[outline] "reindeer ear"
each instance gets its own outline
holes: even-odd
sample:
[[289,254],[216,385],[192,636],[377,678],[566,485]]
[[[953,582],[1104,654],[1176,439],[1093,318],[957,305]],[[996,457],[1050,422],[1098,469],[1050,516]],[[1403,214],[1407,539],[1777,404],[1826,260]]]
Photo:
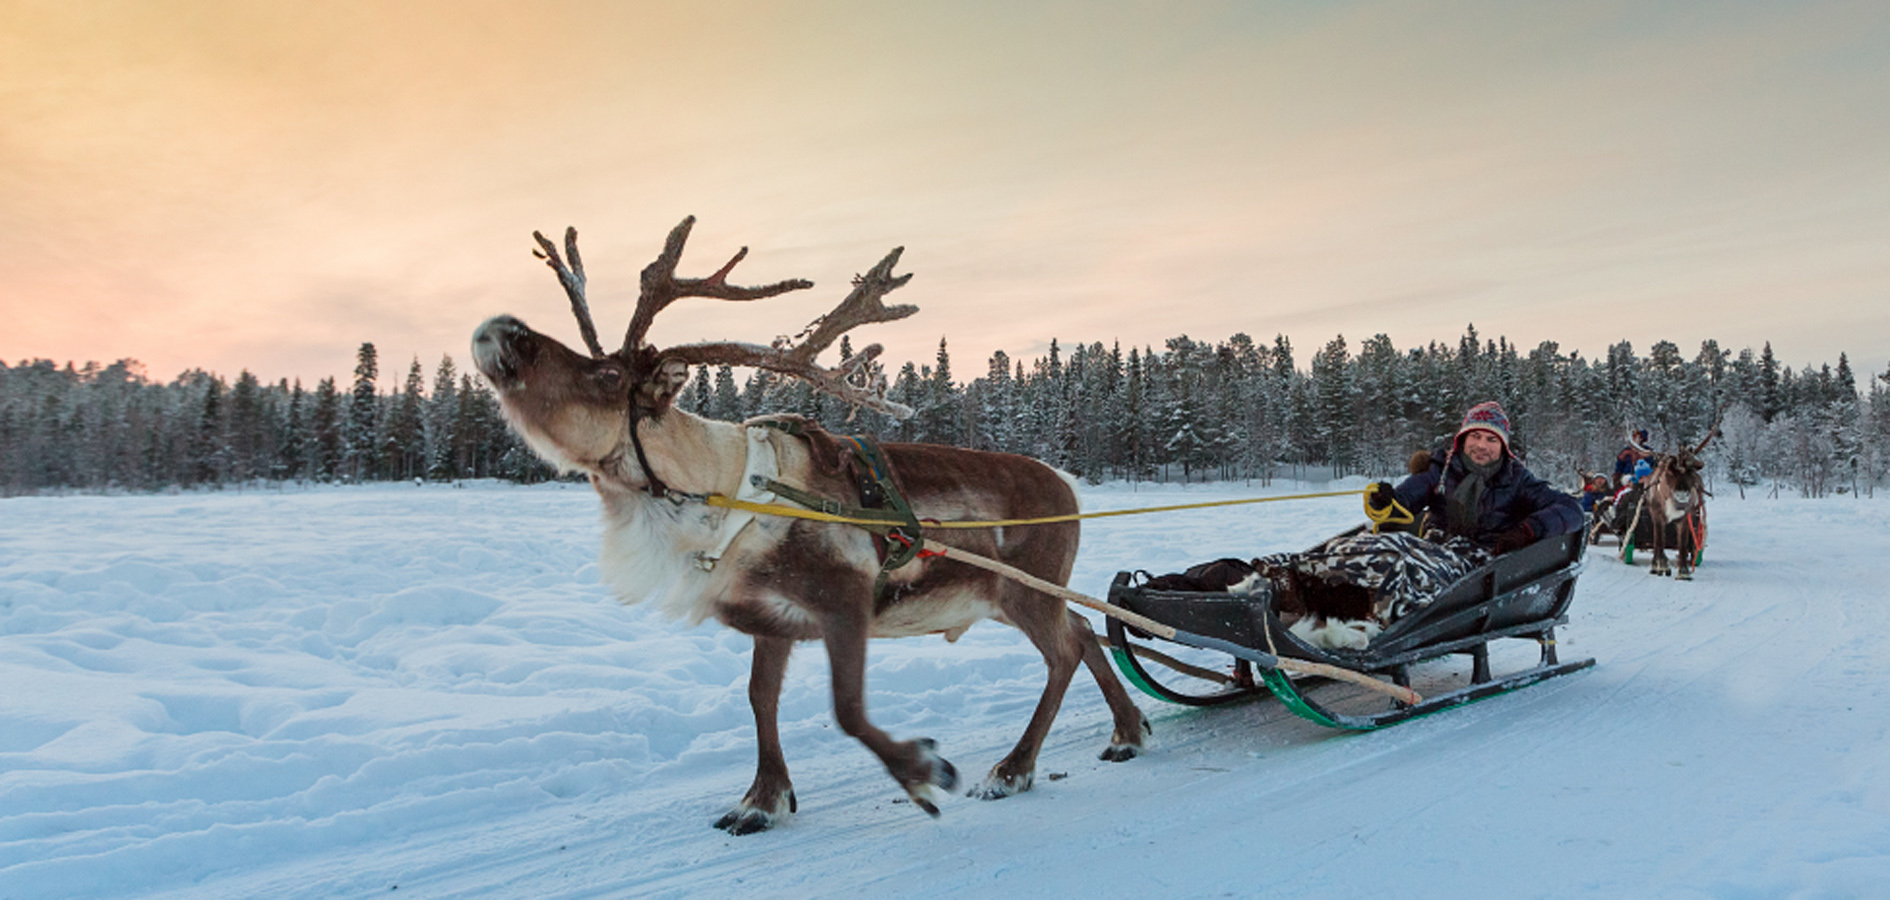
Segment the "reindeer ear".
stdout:
[[1430,468],[1433,458],[1428,450],[1419,450],[1412,455],[1408,462],[1408,472],[1412,475],[1422,474]]
[[666,360],[661,363],[656,372],[649,377],[639,389],[647,405],[654,407],[673,399],[687,382],[690,374],[687,363],[677,360]]

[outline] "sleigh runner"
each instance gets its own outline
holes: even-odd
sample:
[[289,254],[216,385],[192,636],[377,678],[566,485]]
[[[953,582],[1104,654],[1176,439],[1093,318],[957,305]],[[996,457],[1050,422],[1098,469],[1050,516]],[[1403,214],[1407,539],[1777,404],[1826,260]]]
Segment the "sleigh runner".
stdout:
[[[1264,580],[1245,592],[1174,590],[1153,586],[1146,572],[1123,571],[1115,577],[1108,595],[1109,605],[1173,627],[1174,636],[1157,636],[1112,616],[1106,627],[1118,669],[1139,689],[1165,701],[1205,707],[1270,693],[1299,716],[1328,727],[1368,731],[1506,692],[1590,667],[1595,660],[1560,661],[1554,631],[1566,621],[1586,545],[1580,532],[1550,538],[1472,569],[1422,605],[1396,619],[1361,649],[1316,646],[1295,633],[1280,615],[1281,588]],[[1274,661],[1304,661],[1410,688],[1417,666],[1449,656],[1468,656],[1471,666],[1466,684],[1439,691],[1431,687],[1417,703],[1391,700],[1332,678],[1292,675]],[[1499,675],[1492,672],[1490,648],[1497,641],[1534,642],[1540,648],[1535,664]],[[1156,638],[1194,650],[1233,656],[1232,666],[1217,669],[1176,658],[1153,645]]]

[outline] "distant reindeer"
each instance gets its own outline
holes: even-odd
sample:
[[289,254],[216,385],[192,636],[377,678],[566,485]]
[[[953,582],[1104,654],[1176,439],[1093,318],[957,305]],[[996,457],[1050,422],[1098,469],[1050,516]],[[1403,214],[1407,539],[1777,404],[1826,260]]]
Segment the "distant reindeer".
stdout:
[[[1699,455],[1718,432],[1719,415],[1716,411],[1713,423],[1699,444],[1689,449],[1683,445],[1675,454],[1660,457],[1648,479],[1643,505],[1651,524],[1652,538],[1650,575],[1672,575],[1680,580],[1691,580],[1696,559],[1701,548],[1705,525],[1705,498],[1710,495],[1705,488],[1702,473],[1704,462]],[[1669,568],[1666,556],[1670,536],[1674,541],[1677,570]]]
[[[654,316],[682,296],[747,302],[812,286],[802,279],[744,288],[725,281],[746,247],[708,278],[678,278],[675,272],[694,217],[672,230],[658,259],[642,271],[639,301],[621,348],[606,354],[592,324],[575,229],[566,230],[564,256],[542,234],[533,234],[568,296],[589,354],[581,355],[508,315],[489,319],[472,336],[473,359],[496,390],[510,424],[541,457],[565,470],[585,472],[602,501],[605,523],[600,569],[616,596],[627,604],[651,599],[670,614],[696,622],[711,617],[755,639],[749,693],[759,744],[758,772],[743,798],[713,824],[736,835],[769,829],[797,808],[777,729],[777,704],[793,644],[820,639],[830,660],[834,715],[841,728],[872,751],[918,807],[937,816],[930,788],[953,789],[958,776],[930,739],[895,740],[868,720],[864,686],[868,638],[941,634],[951,641],[986,617],[1019,628],[1043,655],[1049,679],[1023,736],[970,795],[991,800],[1031,789],[1037,756],[1078,665],[1088,665],[1114,715],[1114,732],[1101,758],[1118,762],[1137,755],[1149,726],[1109,667],[1087,621],[1052,597],[950,559],[919,558],[889,571],[877,592],[887,542],[851,525],[754,515],[703,504],[710,493],[751,498],[767,479],[867,507],[875,485],[850,443],[803,422],[755,421],[746,426],[704,419],[673,405],[693,365],[752,366],[793,376],[849,403],[901,416],[912,411],[885,398],[884,380],[871,375],[880,346],[872,345],[830,370],[814,359],[849,328],[908,317],[917,307],[881,305],[881,297],[911,279],[890,274],[903,249],[892,250],[795,344],[693,343],[659,350],[644,341]],[[885,473],[916,517],[939,520],[1012,520],[1074,514],[1079,506],[1069,478],[1028,457],[934,445],[889,442],[881,448]],[[1079,526],[1075,522],[956,531],[950,545],[999,560],[1061,586],[1067,583],[1078,547]]]

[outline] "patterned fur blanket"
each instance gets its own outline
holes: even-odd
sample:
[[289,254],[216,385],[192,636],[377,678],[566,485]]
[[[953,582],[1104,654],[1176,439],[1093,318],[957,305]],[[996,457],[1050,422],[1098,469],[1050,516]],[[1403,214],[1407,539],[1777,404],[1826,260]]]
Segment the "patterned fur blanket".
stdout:
[[[1317,646],[1361,649],[1387,625],[1424,606],[1456,580],[1493,559],[1490,553],[1457,536],[1438,543],[1406,533],[1340,535],[1304,552],[1275,554],[1253,560],[1254,579],[1266,578],[1277,592],[1276,611],[1289,621],[1294,634]],[[1255,582],[1251,581],[1234,587],[1235,593]]]

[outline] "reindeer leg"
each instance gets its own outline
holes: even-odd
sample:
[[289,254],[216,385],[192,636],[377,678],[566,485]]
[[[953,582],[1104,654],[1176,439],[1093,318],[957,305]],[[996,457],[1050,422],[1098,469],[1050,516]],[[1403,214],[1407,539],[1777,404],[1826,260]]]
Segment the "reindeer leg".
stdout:
[[1082,638],[1067,621],[1071,614],[1060,601],[1051,601],[1019,585],[1007,584],[1003,586],[1007,618],[1029,638],[1043,656],[1048,671],[1046,685],[1029,723],[1013,750],[992,768],[983,781],[969,792],[969,796],[987,800],[997,799],[1028,791],[1033,785],[1036,760],[1044,739],[1055,719],[1077,667],[1084,657]]
[[755,779],[742,800],[714,823],[714,827],[736,835],[745,835],[769,829],[798,809],[780,742],[778,724],[778,704],[786,669],[793,647],[792,639],[756,635],[748,697],[756,720],[759,759]]
[[907,741],[896,741],[872,724],[866,715],[865,680],[868,611],[862,607],[857,614],[828,615],[823,621],[824,641],[829,656],[835,718],[843,732],[859,740],[875,753],[917,806],[936,818],[940,814],[932,798],[931,786],[949,791],[957,787],[956,769],[936,752],[936,743],[928,737]]
[[1087,619],[1072,611],[1068,614],[1084,648],[1083,662],[1097,682],[1114,716],[1115,726],[1110,745],[1099,755],[1099,759],[1115,762],[1125,761],[1138,755],[1142,749],[1144,736],[1152,733],[1152,727],[1128,694],[1112,668]]

